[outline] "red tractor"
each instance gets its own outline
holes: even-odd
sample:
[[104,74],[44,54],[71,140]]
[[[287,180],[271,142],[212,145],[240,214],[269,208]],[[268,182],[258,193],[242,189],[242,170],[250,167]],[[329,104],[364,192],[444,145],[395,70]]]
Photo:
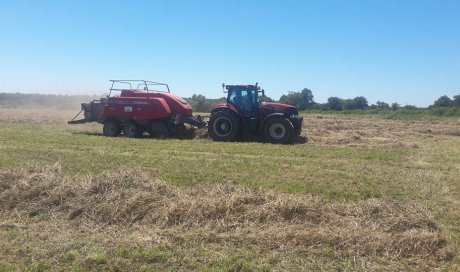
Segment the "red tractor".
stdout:
[[[143,80],[111,80],[112,84],[108,98],[103,98],[87,103],[82,103],[82,109],[78,115],[67,123],[72,124],[80,124],[90,122],[97,122],[103,124],[103,135],[113,137],[119,136],[122,133],[128,137],[140,137],[145,130],[152,135],[161,138],[173,136],[181,130],[185,128],[184,123],[199,128],[207,125],[199,116],[196,117],[192,115],[192,108],[185,100],[178,96],[171,93],[167,84]],[[80,120],[74,120],[82,112],[84,112],[84,118]],[[111,96],[114,91],[119,92],[119,95]]]
[[257,83],[254,85],[228,85],[222,84],[224,91],[228,93],[226,103],[220,104],[213,106],[208,124],[208,132],[212,139],[218,141],[231,141],[235,139],[243,133],[251,132],[264,135],[266,140],[273,143],[290,143],[296,135],[300,135],[301,131],[303,118],[299,116],[297,109],[293,106],[280,103],[261,102],[261,96],[266,96]]

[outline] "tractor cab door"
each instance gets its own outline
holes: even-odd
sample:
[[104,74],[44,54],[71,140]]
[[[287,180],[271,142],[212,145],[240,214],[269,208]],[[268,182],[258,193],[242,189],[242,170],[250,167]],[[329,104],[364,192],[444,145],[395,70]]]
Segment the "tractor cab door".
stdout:
[[258,110],[257,97],[255,92],[246,90],[230,90],[228,96],[228,100],[227,102],[231,103],[237,107],[243,112],[245,117],[256,117],[256,114]]
[[257,100],[257,91],[253,90],[230,90],[228,97],[228,102],[231,103],[240,109],[244,114],[243,122],[244,130],[247,131],[257,132],[258,128],[258,114],[259,106]]

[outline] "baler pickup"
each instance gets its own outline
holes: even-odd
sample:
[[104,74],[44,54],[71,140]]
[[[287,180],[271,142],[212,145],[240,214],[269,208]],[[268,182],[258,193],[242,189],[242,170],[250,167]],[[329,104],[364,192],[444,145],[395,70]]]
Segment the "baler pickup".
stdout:
[[[99,100],[94,100],[88,103],[82,103],[81,106],[81,111],[70,121],[68,121],[68,124],[81,124],[91,122],[102,122],[103,120],[103,109],[107,102],[107,98],[102,98]],[[75,120],[83,111],[84,117],[83,119]]]

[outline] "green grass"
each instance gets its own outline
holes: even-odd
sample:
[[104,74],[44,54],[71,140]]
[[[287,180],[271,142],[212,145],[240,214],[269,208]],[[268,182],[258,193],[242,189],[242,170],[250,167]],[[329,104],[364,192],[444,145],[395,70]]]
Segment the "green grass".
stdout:
[[[223,182],[260,187],[272,188],[286,192],[319,194],[329,198],[340,199],[361,199],[389,193],[387,186],[392,184],[397,187],[401,187],[398,181],[402,176],[392,177],[392,173],[399,169],[401,161],[407,160],[413,153],[411,149],[319,146],[304,144],[287,146],[248,142],[242,143],[220,143],[207,140],[167,140],[112,138],[84,134],[54,125],[5,124],[0,135],[1,145],[0,168],[22,167],[27,164],[49,164],[59,161],[70,174],[98,173],[102,171],[126,167],[134,167],[139,168],[164,181],[181,186],[191,186],[195,184]],[[371,175],[372,171],[378,171],[384,175]]]
[[[229,183],[270,189],[297,194],[312,194],[336,201],[354,201],[375,197],[392,199],[403,203],[422,202],[444,226],[451,243],[458,249],[460,244],[460,208],[458,204],[460,193],[460,137],[453,137],[440,141],[422,140],[419,148],[363,147],[317,145],[312,144],[276,145],[253,142],[235,143],[220,143],[207,140],[169,140],[110,138],[101,137],[90,128],[52,125],[3,123],[0,132],[0,170],[6,171],[36,164],[45,166],[59,161],[67,174],[76,175],[130,168],[140,169],[161,180],[179,186],[193,186],[197,184]],[[228,245],[227,256],[220,256],[208,246],[195,252],[187,252],[187,248],[181,249],[182,244],[178,242],[170,247],[155,245],[150,248],[136,248],[126,245],[119,245],[112,249],[99,249],[95,244],[94,248],[84,249],[75,245],[58,254],[57,266],[53,260],[23,260],[16,264],[0,260],[0,268],[13,271],[17,267],[27,267],[31,271],[46,271],[50,267],[66,270],[70,268],[75,271],[128,269],[134,262],[140,270],[149,271],[169,267],[181,261],[189,270],[206,269],[214,271],[267,271],[273,263],[291,263],[282,267],[289,269],[299,266],[306,269],[323,270],[339,268],[345,271],[352,270],[355,264],[352,258],[334,255],[333,250],[316,255],[306,252],[281,253],[268,248]],[[2,233],[0,239],[12,248],[27,243],[22,230],[12,229]],[[444,268],[448,270],[459,269],[460,260],[457,254]],[[39,247],[31,243],[29,247]],[[410,267],[409,263],[401,266]]]
[[[309,193],[335,199],[344,199],[353,200],[384,196],[406,201],[429,198],[425,191],[432,187],[433,182],[441,182],[458,190],[456,182],[460,163],[460,141],[458,137],[439,142],[426,141],[419,143],[422,148],[359,147],[315,145],[311,144],[277,145],[253,142],[235,143],[222,143],[205,140],[170,140],[114,138],[108,138],[88,133],[85,127],[71,128],[59,125],[19,124],[3,124],[0,133],[0,169],[20,168],[32,164],[45,165],[60,162],[68,174],[98,173],[121,168],[139,168],[155,177],[172,184],[180,186],[192,186],[196,184],[228,183],[267,188],[293,193]],[[415,185],[418,190],[413,191]]]
[[[348,257],[337,258],[332,254],[318,252],[315,258],[311,258],[312,252],[277,252],[265,247],[255,246],[248,246],[242,249],[234,245],[228,251],[226,256],[219,255],[218,250],[222,245],[210,243],[206,248],[200,248],[194,251],[189,251],[188,245],[172,244],[168,247],[154,244],[147,248],[143,248],[121,245],[126,248],[126,254],[119,255],[115,248],[104,251],[92,248],[76,247],[70,250],[55,253],[53,260],[33,260],[24,263],[3,267],[5,271],[17,271],[17,267],[26,267],[25,271],[41,272],[46,271],[160,271],[168,270],[175,271],[179,270],[187,271],[271,271],[274,263],[282,263],[285,270],[300,269],[304,271],[334,271],[332,267],[344,271],[352,271],[354,264],[353,259]],[[0,260],[0,269],[2,264]]]

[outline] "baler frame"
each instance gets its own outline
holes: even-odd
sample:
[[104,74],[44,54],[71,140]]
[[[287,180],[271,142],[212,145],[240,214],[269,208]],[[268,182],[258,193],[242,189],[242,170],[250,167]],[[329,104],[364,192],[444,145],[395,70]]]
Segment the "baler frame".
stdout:
[[[141,135],[143,131],[147,131],[154,135],[158,136],[158,133],[166,136],[185,127],[185,124],[198,128],[205,127],[206,123],[201,116],[194,116],[190,105],[182,98],[171,93],[168,84],[159,82],[143,80],[119,80],[111,79],[111,83],[110,91],[107,97],[81,104],[81,111],[67,124],[81,124],[89,122],[97,122],[104,125],[103,133],[107,136],[118,136],[123,129],[129,137],[137,137]],[[85,118],[78,120],[75,119],[83,113]],[[118,95],[112,95],[113,90],[121,93]],[[166,88],[153,87],[155,86],[162,86]]]
[[[138,91],[139,91],[141,86],[145,86],[141,89],[148,92],[152,91],[154,90],[149,90],[148,86],[153,86],[158,85],[167,87],[166,88],[168,93],[170,93],[169,85],[165,83],[156,82],[144,80],[110,80],[112,83],[108,97],[110,97],[113,90],[114,91],[119,91],[128,90],[126,89],[114,88],[115,83],[128,84],[129,86],[129,90]],[[132,88],[132,83],[138,83],[136,90]]]

